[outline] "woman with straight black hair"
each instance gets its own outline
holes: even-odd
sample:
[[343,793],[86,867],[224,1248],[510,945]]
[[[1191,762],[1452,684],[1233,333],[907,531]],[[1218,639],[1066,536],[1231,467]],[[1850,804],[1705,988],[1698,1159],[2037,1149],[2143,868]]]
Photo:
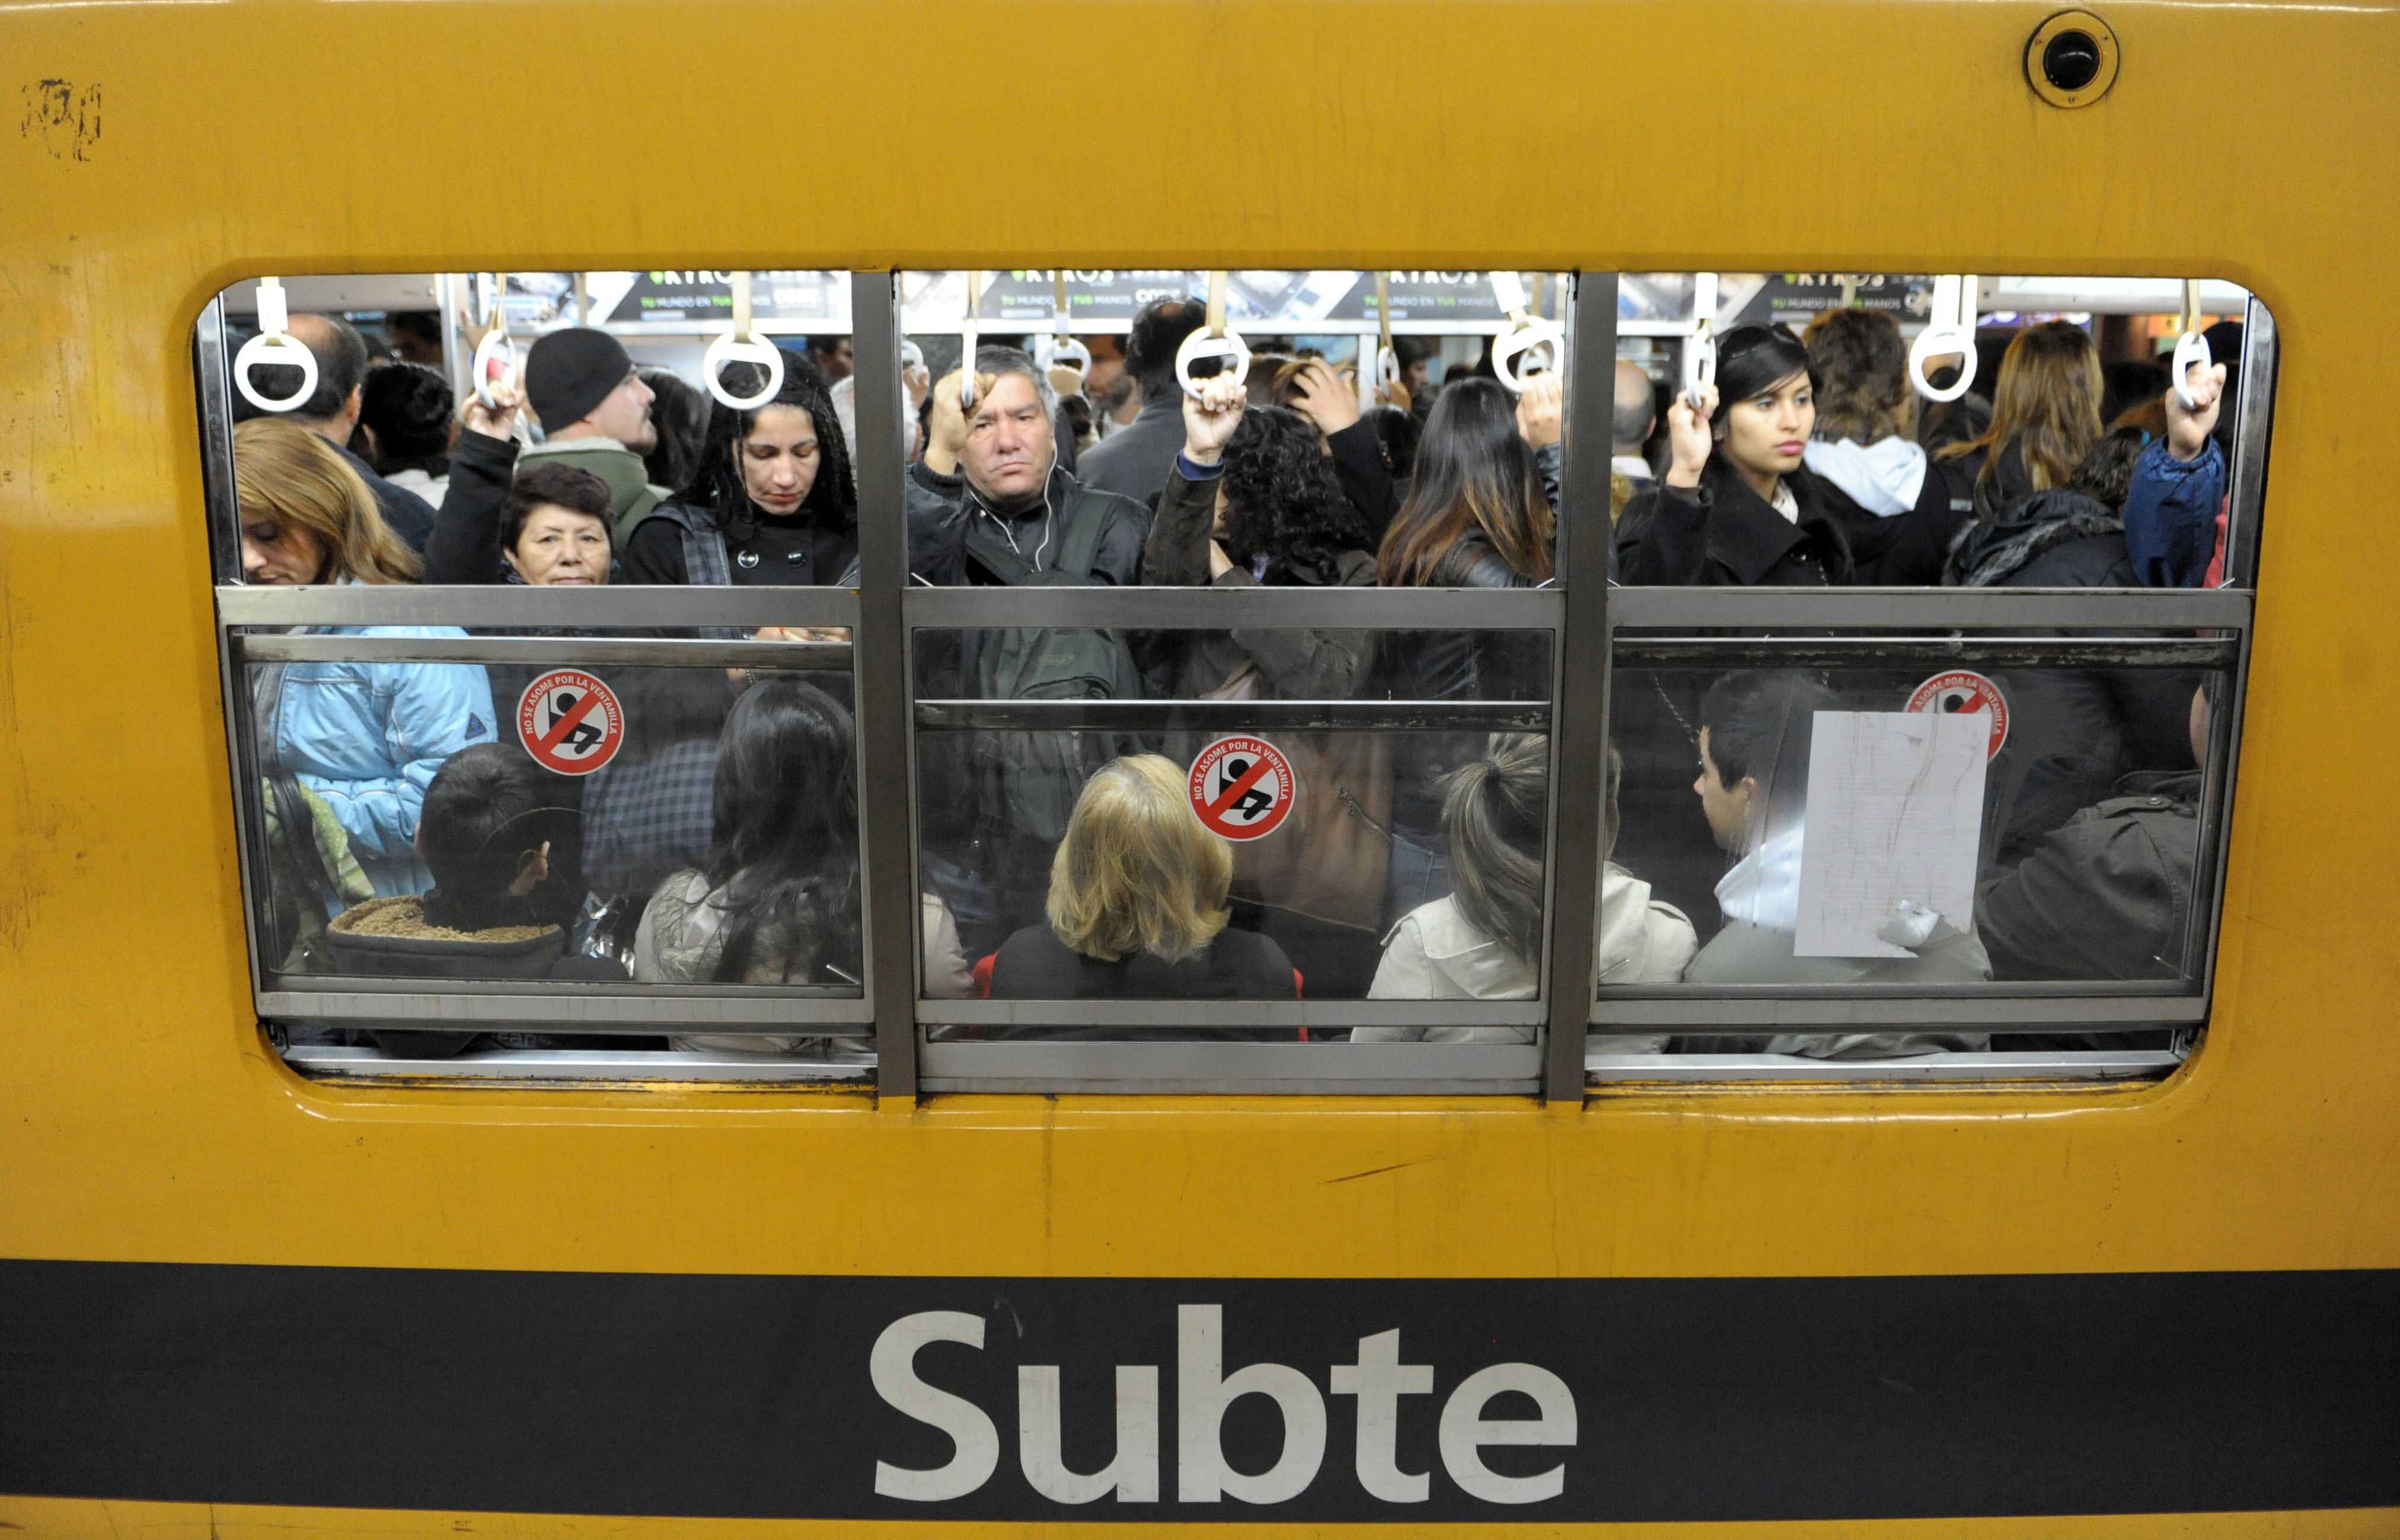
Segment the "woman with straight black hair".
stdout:
[[1805,452],[1815,425],[1816,370],[1807,348],[1784,330],[1747,325],[1726,334],[1720,343],[1715,385],[1702,388],[1699,412],[1679,392],[1668,411],[1672,460],[1660,486],[1632,498],[1617,524],[1616,543],[1622,582],[1681,586],[1814,586],[1852,581],[1852,556],[1841,527],[1825,508],[1816,476],[1805,465]]
[[[1493,380],[1478,377],[1445,388],[1433,407],[1416,454],[1416,474],[1407,501],[1384,538],[1377,565],[1383,586],[1523,588],[1547,584],[1555,578],[1555,484],[1545,473],[1544,457],[1554,457],[1561,391],[1554,375],[1536,375],[1515,401]],[[1387,651],[1390,694],[1407,700],[1522,700],[1546,698],[1549,688],[1547,641],[1540,633],[1412,631],[1393,634]],[[1441,832],[1444,777],[1482,753],[1482,734],[1411,733],[1395,741],[1390,863],[1383,920],[1386,924],[1449,892]]]
[[[716,402],[689,481],[677,495],[645,519],[623,543],[623,580],[635,583],[784,586],[846,585],[856,564],[856,491],[847,446],[821,375],[800,356],[786,352],[784,380],[774,400],[751,411],[738,411]],[[739,369],[728,370],[729,383],[738,390],[744,385]]]

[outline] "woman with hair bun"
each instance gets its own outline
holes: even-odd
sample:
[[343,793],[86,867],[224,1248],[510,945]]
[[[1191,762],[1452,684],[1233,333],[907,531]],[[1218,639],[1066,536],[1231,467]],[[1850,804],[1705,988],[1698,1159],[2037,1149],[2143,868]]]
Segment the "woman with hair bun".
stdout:
[[1745,325],[1721,339],[1715,384],[1702,387],[1699,411],[1680,392],[1667,412],[1673,459],[1659,488],[1641,494],[1627,506],[1616,531],[1622,581],[1630,584],[1689,586],[1813,586],[1851,582],[1854,562],[1840,525],[1825,509],[1816,478],[1805,466],[1805,450],[1816,424],[1816,368],[1805,346],[1784,330]]
[[1907,381],[1907,348],[1895,320],[1886,312],[1848,307],[1824,311],[1812,320],[1803,336],[1818,377],[1816,429],[1804,452],[1822,505],[1841,526],[1851,549],[1856,582],[1886,585],[1938,586],[1950,539],[1970,512],[1969,480],[1952,462],[1937,462],[1916,442],[1916,397]]
[[[1543,934],[1548,744],[1541,734],[1494,734],[1482,756],[1451,772],[1442,817],[1453,892],[1410,913],[1393,927],[1369,998],[1527,1000],[1538,997]],[[1616,838],[1619,761],[1610,755],[1599,939],[1601,982],[1605,986],[1675,982],[1697,951],[1695,930],[1680,909],[1652,898],[1650,886],[1607,859]],[[1357,1028],[1351,1041],[1532,1041],[1531,1029],[1499,1027]],[[1604,1040],[1611,1052],[1656,1052],[1666,1043],[1662,1037]]]

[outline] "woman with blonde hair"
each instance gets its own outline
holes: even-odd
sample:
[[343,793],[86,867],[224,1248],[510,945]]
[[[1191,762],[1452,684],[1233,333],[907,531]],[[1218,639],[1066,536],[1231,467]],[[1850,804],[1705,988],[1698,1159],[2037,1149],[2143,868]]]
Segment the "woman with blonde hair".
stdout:
[[[301,807],[305,789],[330,808],[376,896],[423,893],[432,879],[413,847],[424,794],[443,762],[468,744],[495,741],[497,720],[485,671],[477,664],[343,662],[273,663],[252,669],[252,724],[265,778],[278,806]],[[416,580],[422,562],[389,531],[367,485],[327,442],[290,422],[261,417],[236,427],[234,452],[245,581],[263,585],[405,583]],[[336,626],[330,634],[414,637],[464,637],[457,627]],[[332,914],[344,906],[331,883],[315,894]],[[307,876],[324,870],[322,862],[293,863]]]
[[[1494,734],[1483,755],[1449,776],[1443,820],[1452,893],[1409,913],[1392,930],[1369,998],[1529,1000],[1538,997],[1543,940],[1548,745],[1542,734]],[[1621,762],[1613,750],[1609,756],[1599,945],[1602,986],[1675,982],[1697,952],[1695,929],[1680,909],[1653,898],[1651,886],[1605,858],[1615,848]],[[1501,1027],[1357,1028],[1351,1041],[1532,1041],[1531,1029]],[[1664,1047],[1665,1037],[1603,1039],[1608,1052],[1656,1052]]]
[[1162,756],[1120,756],[1093,774],[1082,790],[1052,864],[1046,923],[1019,930],[997,952],[991,971],[990,996],[1019,999],[1148,999],[1295,998],[1299,985],[1286,953],[1265,935],[1227,929],[1233,861],[1229,846],[1202,825],[1192,808],[1185,771]]
[[1992,421],[1979,436],[1937,451],[1937,460],[1955,463],[1970,480],[1977,524],[1988,525],[2004,510],[2032,494],[2066,485],[2104,431],[2099,411],[2105,383],[2096,347],[2082,327],[2062,320],[2040,323],[2020,331],[2004,353],[1995,390]]

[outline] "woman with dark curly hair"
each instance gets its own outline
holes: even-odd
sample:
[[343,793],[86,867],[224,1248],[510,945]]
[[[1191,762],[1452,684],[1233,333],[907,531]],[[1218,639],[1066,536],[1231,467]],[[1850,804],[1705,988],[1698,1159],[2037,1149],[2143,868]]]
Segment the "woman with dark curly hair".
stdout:
[[[1289,406],[1249,407],[1242,380],[1203,380],[1201,396],[1184,400],[1185,444],[1163,494],[1143,552],[1142,581],[1158,585],[1370,587],[1377,580],[1365,521],[1342,490],[1316,424]],[[1263,906],[1257,924],[1283,945],[1318,996],[1362,996],[1379,958],[1379,930],[1388,851],[1382,828],[1389,818],[1390,776],[1387,741],[1378,733],[1278,734],[1298,783],[1297,802],[1275,838],[1245,844],[1235,854],[1235,903]],[[1364,693],[1376,659],[1375,633],[1354,629],[1255,628],[1180,633],[1171,693],[1181,699],[1343,699]]]

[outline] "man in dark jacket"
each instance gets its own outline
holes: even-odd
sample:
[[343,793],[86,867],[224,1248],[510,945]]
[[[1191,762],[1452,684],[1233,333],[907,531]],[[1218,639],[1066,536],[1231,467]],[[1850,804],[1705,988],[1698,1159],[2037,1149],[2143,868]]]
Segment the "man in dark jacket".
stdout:
[[[2083,810],[2050,834],[2017,867],[1980,885],[1975,918],[1998,980],[2172,979],[2187,976],[2186,943],[2193,899],[2202,771],[2139,771],[2118,783],[2117,795]],[[2211,715],[2205,689],[2193,697],[2189,725],[2194,761],[2204,761]]]
[[1183,443],[1181,391],[1175,370],[1176,356],[1185,338],[1206,322],[1206,307],[1189,298],[1154,301],[1137,315],[1127,337],[1125,369],[1137,382],[1144,402],[1135,420],[1080,456],[1076,469],[1085,485],[1129,497],[1147,505],[1160,494]]
[[[1056,393],[1032,359],[1016,348],[986,348],[976,353],[977,390],[971,416],[959,407],[961,376],[954,373],[934,386],[925,455],[909,470],[907,503],[912,578],[926,585],[1130,586],[1136,583],[1152,518],[1144,503],[1083,484],[1057,463]],[[1120,733],[1015,731],[931,733],[920,746],[920,828],[929,876],[949,904],[972,957],[1041,918],[1051,856],[1085,775],[1139,743]],[[916,657],[920,697],[1005,700],[1139,697],[1144,688],[1128,636],[1120,631],[1068,626],[920,633]],[[1180,390],[1173,416],[1181,445]]]
[[318,382],[314,393],[288,417],[332,443],[366,484],[389,526],[413,550],[422,553],[432,529],[434,510],[428,500],[388,481],[348,447],[361,415],[363,385],[369,363],[368,348],[358,332],[344,320],[316,313],[291,317],[289,334],[307,348],[318,364]]

